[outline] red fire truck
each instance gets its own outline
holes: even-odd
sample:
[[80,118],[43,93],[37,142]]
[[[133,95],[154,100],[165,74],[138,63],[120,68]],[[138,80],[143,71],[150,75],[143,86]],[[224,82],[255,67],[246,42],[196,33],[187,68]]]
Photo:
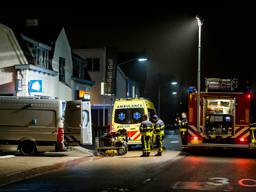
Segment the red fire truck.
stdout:
[[200,127],[197,127],[197,92],[192,92],[188,94],[188,105],[187,126],[180,127],[180,131],[181,135],[183,148],[199,147],[203,147],[244,148],[254,148],[256,145],[256,141],[254,135],[256,131],[255,127],[250,126],[250,116],[251,102],[253,98],[252,92],[236,92],[235,89],[237,86],[237,81],[230,79],[220,79],[213,78],[209,79],[206,79],[206,92],[200,92]]

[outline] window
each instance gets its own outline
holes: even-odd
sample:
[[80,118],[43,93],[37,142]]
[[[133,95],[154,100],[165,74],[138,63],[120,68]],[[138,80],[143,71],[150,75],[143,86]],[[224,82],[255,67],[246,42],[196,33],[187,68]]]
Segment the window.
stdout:
[[87,67],[88,71],[92,71],[92,58],[88,58],[87,61]]
[[128,108],[126,109],[117,109],[115,112],[114,122],[116,123],[123,124],[132,124],[141,123],[142,121],[142,117],[144,113],[144,109],[142,108]]
[[51,61],[49,57],[49,53],[51,49],[52,48],[48,46],[43,44],[39,44],[38,42],[32,40],[28,40],[27,38],[26,43],[33,58],[31,62],[32,63],[41,67],[43,67],[47,69],[50,69],[51,67]]
[[80,64],[78,60],[74,59],[73,62],[73,76],[77,78],[81,77],[80,76],[79,74],[80,68]]
[[87,70],[91,72],[99,72],[100,70],[100,59],[98,58],[87,58]]
[[94,58],[93,61],[93,71],[95,71],[99,72],[100,70],[100,59],[98,58]]
[[233,105],[230,104],[234,101],[230,99],[219,99],[211,100],[213,99],[208,99],[207,102],[208,103],[207,108],[207,113],[210,114],[232,114],[233,112]]
[[65,82],[65,58],[59,57],[59,79],[61,82]]

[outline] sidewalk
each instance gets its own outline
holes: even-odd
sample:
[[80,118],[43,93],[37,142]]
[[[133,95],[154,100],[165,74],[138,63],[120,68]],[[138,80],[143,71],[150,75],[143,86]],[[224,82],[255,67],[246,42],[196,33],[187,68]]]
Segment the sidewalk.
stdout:
[[92,160],[94,156],[92,151],[86,149],[81,147],[75,147],[70,150],[66,152],[49,152],[39,156],[16,156],[10,155],[4,156],[0,156],[0,187],[8,184],[26,179],[39,175],[55,170],[74,165],[85,160]]

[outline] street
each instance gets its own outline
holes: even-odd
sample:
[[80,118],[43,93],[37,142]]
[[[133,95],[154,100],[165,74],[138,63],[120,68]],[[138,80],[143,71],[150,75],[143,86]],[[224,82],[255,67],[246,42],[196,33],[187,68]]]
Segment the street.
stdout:
[[159,157],[154,157],[155,150],[152,152],[150,157],[140,157],[142,151],[136,150],[129,151],[125,156],[109,156],[96,158],[90,161],[81,161],[74,165],[49,173],[3,187],[0,190],[5,192],[20,191],[89,191],[105,192],[116,191],[209,191],[256,191],[256,175],[254,171],[256,168],[256,163],[254,159],[254,155],[249,155],[243,152],[236,153],[230,150],[224,150],[220,152],[206,150],[201,153],[190,154],[174,150],[172,147],[176,147],[176,136],[174,135],[165,140],[165,147],[168,143],[172,143],[170,148],[165,150],[163,156]]

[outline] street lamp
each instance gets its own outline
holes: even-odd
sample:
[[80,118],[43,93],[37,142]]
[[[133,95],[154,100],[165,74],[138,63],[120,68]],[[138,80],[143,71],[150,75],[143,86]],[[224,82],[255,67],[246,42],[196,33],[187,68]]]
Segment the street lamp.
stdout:
[[179,83],[177,81],[173,81],[172,83],[171,81],[171,85],[177,85]]
[[[160,108],[161,102],[161,86],[163,86],[163,84],[160,84],[158,87],[158,114],[161,115],[161,106]],[[170,85],[174,87],[175,87],[179,84],[178,83],[177,81],[173,81],[169,83],[168,82],[168,87]],[[176,91],[172,91],[171,94],[175,96],[179,93]],[[160,77],[159,78],[160,80]]]
[[[140,63],[143,63],[147,61],[148,59],[144,57],[140,57],[138,58],[133,58],[122,62],[117,64],[117,66],[116,64],[118,70],[122,69],[121,68],[120,66],[128,63],[136,61]],[[124,74],[123,75],[124,79],[125,78],[127,90],[126,91],[126,97],[129,96],[129,91],[130,89],[128,77]],[[131,92],[132,97],[135,97],[135,86],[132,86],[132,94]]]
[[202,22],[199,17],[196,17],[197,22],[198,26],[198,60],[197,77],[197,87],[198,91],[197,96],[197,129],[200,130],[200,77],[201,73],[200,75],[201,61],[201,28],[203,23]]
[[145,62],[149,59],[142,57],[140,58],[136,58],[130,59],[128,60],[117,64],[117,66],[119,66],[130,62],[138,60],[136,61],[141,62]]

